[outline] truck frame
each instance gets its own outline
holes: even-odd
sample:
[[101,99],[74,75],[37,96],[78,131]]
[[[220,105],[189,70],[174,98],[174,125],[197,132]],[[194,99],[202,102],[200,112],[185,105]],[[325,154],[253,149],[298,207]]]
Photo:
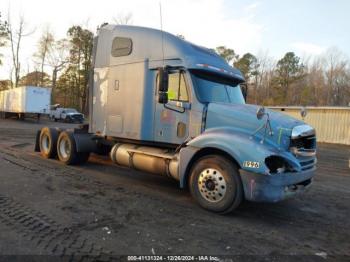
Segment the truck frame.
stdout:
[[45,127],[37,132],[36,149],[46,158],[57,158],[65,164],[80,164],[88,160],[90,153],[109,154],[114,163],[155,174],[168,176],[178,180],[181,188],[188,187],[195,200],[205,209],[219,213],[227,213],[237,208],[243,200],[263,202],[276,202],[298,194],[310,187],[316,166],[316,139],[315,130],[303,122],[279,113],[258,106],[246,104],[239,84],[244,84],[244,78],[239,70],[232,67],[213,51],[193,44],[171,34],[154,29],[133,26],[105,25],[98,30],[98,34],[94,39],[92,72],[89,87],[89,124],[74,130],[63,130]]

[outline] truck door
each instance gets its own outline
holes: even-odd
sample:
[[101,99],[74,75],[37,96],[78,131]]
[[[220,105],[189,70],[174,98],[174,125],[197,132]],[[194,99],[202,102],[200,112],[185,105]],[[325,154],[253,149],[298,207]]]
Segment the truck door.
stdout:
[[190,114],[190,92],[188,82],[186,79],[186,75],[185,71],[179,70],[169,72],[169,85],[168,94],[169,102],[165,105],[158,103],[156,98],[155,125],[155,141],[156,141],[174,144],[180,144],[186,140],[189,134]]
[[60,115],[59,119],[66,119],[66,111],[64,110],[62,110]]

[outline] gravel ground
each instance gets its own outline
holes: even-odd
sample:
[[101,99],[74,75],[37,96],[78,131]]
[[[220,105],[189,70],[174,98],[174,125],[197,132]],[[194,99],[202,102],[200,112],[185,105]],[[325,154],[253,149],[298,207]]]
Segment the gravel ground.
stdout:
[[93,255],[95,260],[107,261],[116,259],[121,255],[215,255],[228,260],[297,261],[350,261],[350,171],[349,167],[350,147],[337,145],[320,144],[318,154],[318,168],[313,187],[306,193],[297,198],[274,204],[244,203],[232,214],[224,216],[213,214],[202,209],[192,200],[188,191],[179,188],[176,181],[163,177],[127,169],[112,164],[107,157],[92,156],[87,164],[73,167],[62,165],[59,161],[42,159],[39,154],[33,152],[35,133],[42,125],[74,127],[74,125],[59,123],[9,120],[0,119],[0,260],[16,260],[10,255],[21,255],[19,260],[52,260],[58,258],[74,261],[82,255]]

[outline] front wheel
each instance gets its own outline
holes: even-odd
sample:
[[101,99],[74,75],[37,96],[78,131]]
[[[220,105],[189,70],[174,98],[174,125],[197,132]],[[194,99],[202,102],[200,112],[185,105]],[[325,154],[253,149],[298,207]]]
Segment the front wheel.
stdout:
[[222,156],[216,155],[209,155],[201,158],[195,163],[191,171],[190,178],[190,190],[192,195],[199,205],[208,210],[219,213],[227,213],[233,211],[242,202],[243,196],[243,189],[237,166],[228,159]]

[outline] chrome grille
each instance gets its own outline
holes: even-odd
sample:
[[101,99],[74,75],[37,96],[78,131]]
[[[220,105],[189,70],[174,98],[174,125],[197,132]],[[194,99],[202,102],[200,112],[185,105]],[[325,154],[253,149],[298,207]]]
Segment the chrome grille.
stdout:
[[70,117],[76,120],[80,120],[83,119],[82,115],[73,115]]
[[291,138],[290,145],[290,150],[297,158],[298,159],[301,166],[301,170],[303,171],[311,169],[315,166],[317,161],[316,156],[316,137],[315,135],[311,135],[309,136],[300,137],[292,139]]
[[293,147],[299,149],[316,149],[316,136],[314,135],[310,136],[296,138],[291,140],[290,146],[291,148]]

